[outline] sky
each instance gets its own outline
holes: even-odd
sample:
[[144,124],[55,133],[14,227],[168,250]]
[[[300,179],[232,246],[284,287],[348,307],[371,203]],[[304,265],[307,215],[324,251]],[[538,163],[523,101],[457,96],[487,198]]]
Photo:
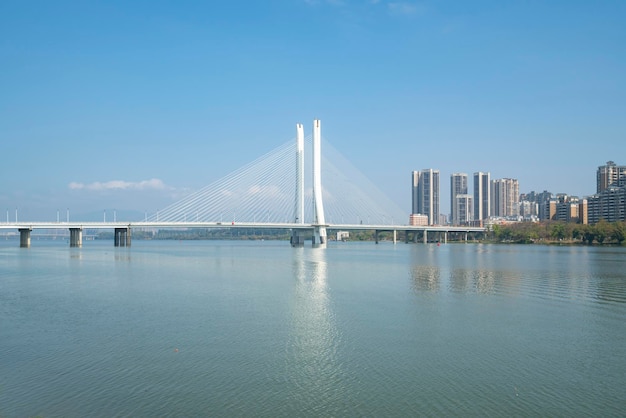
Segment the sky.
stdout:
[[21,219],[52,220],[69,209],[75,218],[104,210],[154,212],[213,182],[295,137],[295,123],[303,123],[308,134],[314,118],[322,119],[322,136],[408,213],[411,205],[410,171],[432,168],[441,170],[441,212],[449,211],[449,181],[451,173],[489,171],[492,178],[518,178],[521,192],[540,191],[585,196],[595,193],[595,169],[609,160],[626,166],[626,1],[442,1],[329,0],[201,1],[3,1],[0,11],[0,222],[17,208]]

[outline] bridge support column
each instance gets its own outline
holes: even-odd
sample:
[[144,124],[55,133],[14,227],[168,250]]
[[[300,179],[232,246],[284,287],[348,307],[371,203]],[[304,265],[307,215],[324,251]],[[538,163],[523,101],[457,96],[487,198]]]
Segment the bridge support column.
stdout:
[[312,244],[313,247],[326,247],[327,238],[326,231],[326,227],[324,226],[316,226],[313,231]]
[[397,242],[397,230],[394,229],[393,232],[393,243],[396,244]]
[[379,242],[379,231],[377,230],[375,230],[374,233],[375,244],[378,244]]
[[445,231],[444,234],[444,244],[447,244],[447,231]]
[[467,243],[468,234],[466,231],[464,234],[464,242]]
[[425,245],[428,241],[427,235],[428,235],[427,231],[428,230],[424,229],[423,234],[423,242]]
[[20,234],[20,247],[23,248],[30,248],[31,242],[31,234],[32,228],[20,228],[18,230]]
[[292,247],[300,247],[304,246],[304,231],[299,229],[292,229],[292,231],[290,241]]
[[114,247],[127,247],[131,245],[131,230],[129,226],[124,228],[115,228],[114,239]]
[[409,230],[405,231],[405,244],[408,244],[409,240],[409,231],[407,231]]
[[82,247],[82,228],[71,228],[69,229],[70,233],[70,247]]

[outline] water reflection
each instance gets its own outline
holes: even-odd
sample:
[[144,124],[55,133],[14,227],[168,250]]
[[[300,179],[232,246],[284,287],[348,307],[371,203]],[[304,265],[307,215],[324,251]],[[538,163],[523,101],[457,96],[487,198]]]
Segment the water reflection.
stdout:
[[413,287],[415,291],[438,291],[440,286],[440,269],[436,266],[424,265],[422,266],[413,266],[411,269],[411,275],[413,282]]
[[438,291],[440,287],[440,283],[441,273],[438,259],[440,247],[432,245],[414,245],[410,250],[411,265],[410,272],[412,287],[415,292],[430,291]]
[[450,282],[449,286],[451,291],[463,293],[473,292],[482,293],[491,293],[494,289],[496,272],[483,269],[455,268],[450,271]]
[[286,349],[286,369],[285,376],[290,380],[289,386],[293,392],[289,395],[295,403],[305,404],[310,411],[320,407],[318,405],[308,404],[309,400],[330,399],[337,391],[337,382],[340,371],[337,356],[340,336],[336,326],[330,302],[327,280],[328,268],[325,249],[295,248],[293,252],[293,268],[295,284],[291,310],[291,327]]
[[70,251],[70,259],[76,259],[81,260],[83,259],[83,255],[81,249],[79,248],[71,248]]
[[118,250],[116,249],[114,253],[114,257],[115,261],[131,262],[131,255],[130,251],[124,250]]
[[[490,262],[493,257],[486,248],[478,245],[472,246],[447,245],[443,246],[429,245],[415,245],[410,250],[411,263],[410,272],[412,287],[415,292],[437,292],[443,290],[461,293],[475,292],[480,293],[492,293],[496,285],[496,279],[499,273]],[[502,274],[502,278],[510,275]]]
[[492,271],[479,269],[472,271],[472,278],[476,292],[481,293],[490,293],[494,291],[496,273]]
[[496,273],[490,262],[492,255],[488,250],[488,247],[483,244],[479,244],[475,249],[475,251],[465,251],[468,258],[466,263],[464,266],[470,277],[472,287],[475,292],[484,294],[494,292]]
[[471,288],[472,276],[471,272],[467,269],[463,268],[453,268],[450,273],[450,289],[455,292],[468,292]]
[[626,251],[622,248],[615,248],[615,249],[603,251],[588,249],[588,258],[589,274],[596,278],[593,283],[595,287],[596,298],[600,301],[626,303],[626,289],[623,284],[626,283]]

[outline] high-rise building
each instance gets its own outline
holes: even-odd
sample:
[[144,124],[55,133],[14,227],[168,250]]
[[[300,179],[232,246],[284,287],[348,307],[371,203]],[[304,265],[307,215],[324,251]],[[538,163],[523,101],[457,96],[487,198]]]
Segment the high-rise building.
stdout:
[[474,220],[479,221],[485,221],[491,216],[490,176],[490,172],[475,172],[474,175],[473,203],[474,207],[473,214]]
[[533,191],[526,195],[527,200],[531,201],[536,203],[538,207],[538,215],[539,219],[543,220],[547,220],[551,219],[550,204],[551,199],[553,199],[553,195],[551,192],[544,190],[543,192],[539,193]]
[[504,217],[519,216],[519,184],[517,179],[504,178],[491,181],[491,212],[493,216]]
[[579,223],[583,224],[587,224],[589,223],[588,210],[588,201],[587,199],[583,199],[579,201]]
[[537,203],[526,199],[522,199],[520,196],[519,211],[519,215],[525,219],[523,220],[531,220],[538,219],[538,212],[539,212]]
[[569,196],[566,194],[557,194],[556,198],[555,213],[553,219],[558,221],[569,222],[579,222],[579,206],[580,201],[578,197],[574,196]]
[[[463,173],[452,173],[450,180],[450,196],[451,212],[450,210],[452,224],[459,225],[459,213],[457,212],[458,208],[456,197],[458,195],[467,195],[467,174]],[[465,219],[465,222],[469,221],[469,219]]]
[[418,191],[420,174],[418,171],[412,171],[412,214],[418,214],[419,212],[419,208],[418,201],[419,203],[418,195],[419,189]]
[[596,193],[600,193],[605,190],[610,186],[614,185],[617,186],[621,186],[626,185],[626,166],[617,166],[613,161],[609,161],[603,166],[599,166],[597,170],[597,189]]
[[472,204],[472,196],[468,194],[456,194],[454,201],[454,213],[456,214],[456,218],[453,218],[452,223],[455,225],[466,225],[470,224],[473,219],[472,212],[473,205]]
[[626,221],[626,186],[619,187],[614,184],[598,194],[587,197],[588,223],[593,224],[597,223],[602,219],[608,222]]
[[439,193],[439,170],[425,169],[420,172],[413,171],[412,176],[412,206],[413,213],[427,215],[429,225],[434,225],[439,223],[439,204],[440,200]]

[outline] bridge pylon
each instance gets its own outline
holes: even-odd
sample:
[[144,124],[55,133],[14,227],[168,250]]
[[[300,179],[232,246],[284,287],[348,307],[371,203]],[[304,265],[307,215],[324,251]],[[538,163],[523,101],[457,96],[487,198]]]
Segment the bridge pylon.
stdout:
[[321,169],[321,120],[315,119],[313,123],[313,157],[312,161],[313,183],[313,209],[314,217],[313,221],[314,229],[312,241],[313,247],[326,247],[327,238],[323,203],[322,196]]
[[[327,236],[322,195],[321,170],[321,120],[315,119],[313,123],[312,157],[313,193],[313,230],[312,243],[313,247],[326,247],[327,240]],[[294,217],[293,222],[296,224],[304,224],[304,136],[302,124],[296,124],[296,163]],[[290,243],[294,247],[303,246],[305,230],[292,228]]]
[[[296,160],[295,191],[294,214],[293,222],[296,224],[304,224],[304,138],[303,125],[298,123],[296,126]],[[304,231],[300,229],[292,229],[291,238],[291,245],[294,247],[299,247],[304,245]]]

